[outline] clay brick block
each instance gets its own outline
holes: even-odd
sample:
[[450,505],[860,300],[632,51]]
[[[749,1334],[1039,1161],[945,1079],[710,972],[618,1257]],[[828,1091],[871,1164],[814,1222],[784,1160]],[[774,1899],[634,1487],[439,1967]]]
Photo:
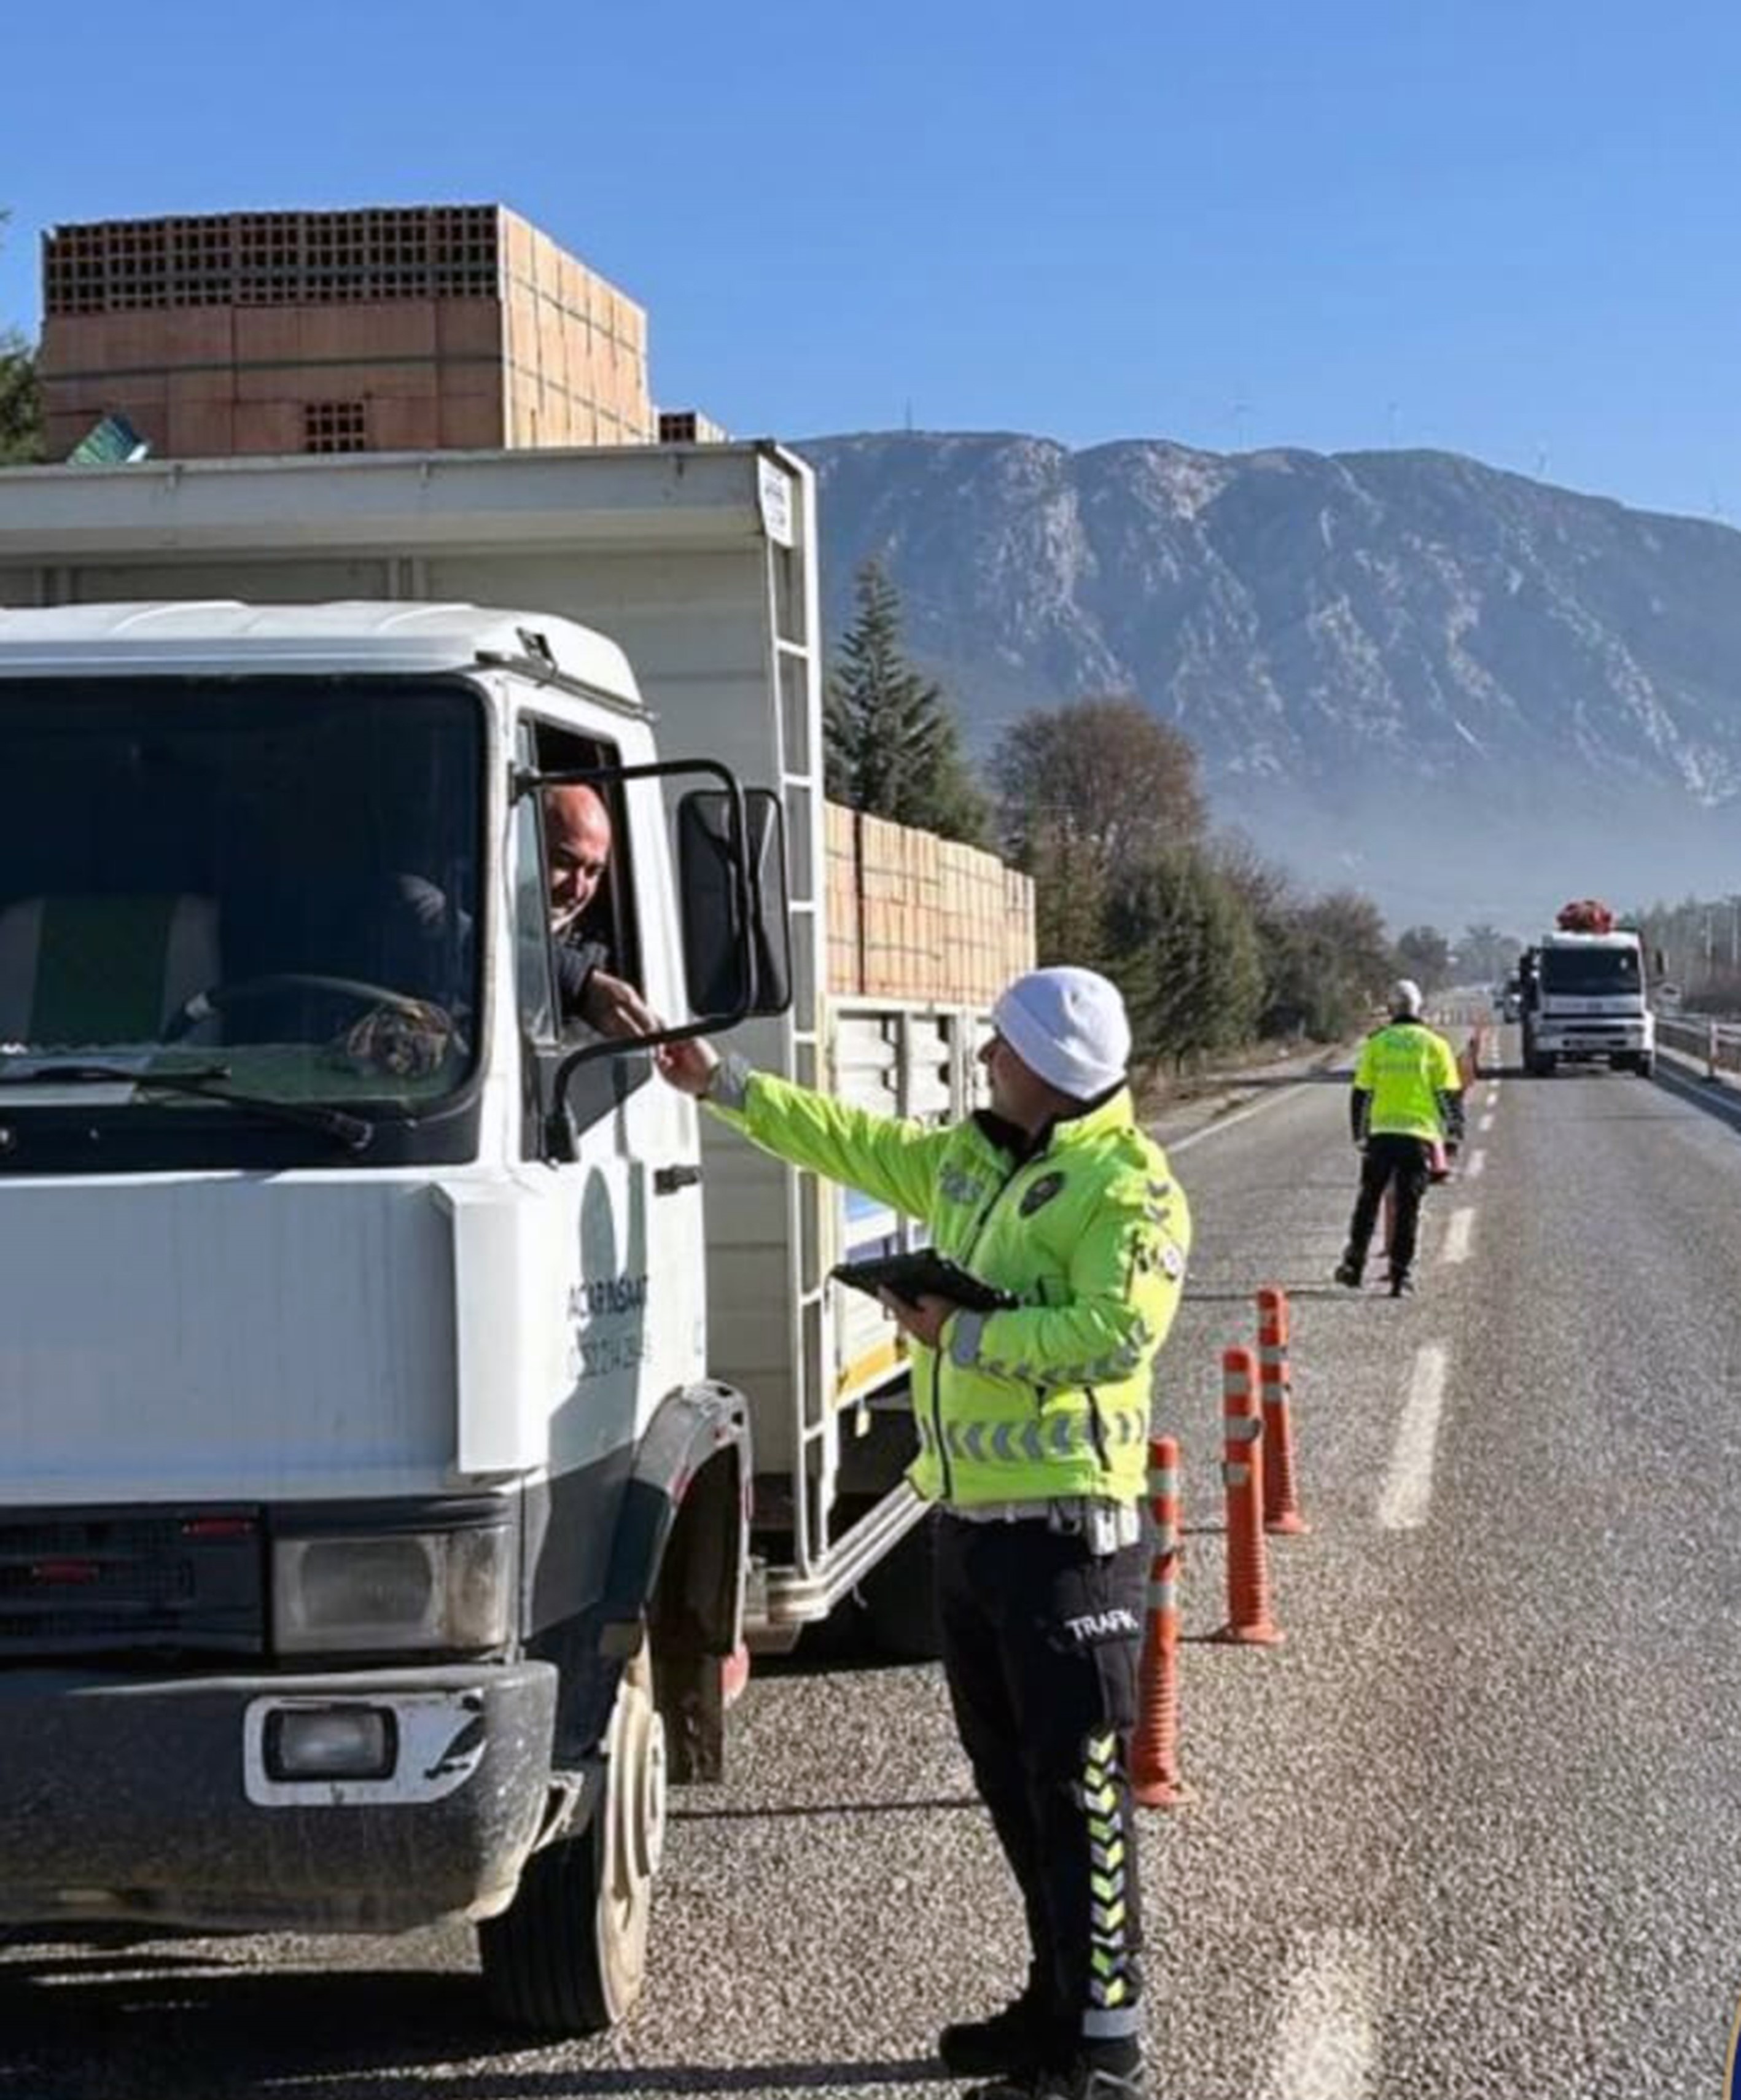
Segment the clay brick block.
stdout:
[[505,446],[504,414],[500,394],[493,395],[441,396],[439,404],[437,446],[440,448],[466,450],[496,450]]
[[190,399],[170,402],[162,454],[170,458],[189,459],[232,457],[236,452],[236,407],[229,399]]
[[234,358],[233,310],[228,307],[175,308],[157,316],[157,353],[168,368],[193,364],[229,364]]
[[235,398],[236,376],[233,367],[226,363],[210,366],[197,365],[187,369],[171,366],[165,374],[165,396],[172,408],[230,402]]
[[301,314],[297,309],[281,306],[236,308],[233,314],[235,353],[239,365],[294,364],[302,356]]
[[304,444],[303,404],[300,399],[281,399],[236,402],[234,412],[235,450],[237,454],[274,456],[303,453]]
[[359,302],[329,307],[310,307],[302,312],[299,353],[307,360],[367,358],[388,361],[431,357],[437,352],[436,301],[409,299]]
[[455,364],[443,363],[436,368],[431,393],[441,401],[469,402],[481,399],[500,406],[508,390],[500,368],[488,364],[462,362]]
[[530,281],[532,271],[532,251],[536,232],[528,222],[513,212],[503,209],[500,214],[499,224],[502,246],[510,280]]
[[[370,398],[433,399],[438,389],[439,367],[430,362],[381,362],[367,364],[325,368],[321,398],[347,398],[365,395]],[[340,374],[349,373],[348,384],[341,382]],[[318,367],[309,367],[309,371],[322,370]]]
[[400,397],[371,395],[367,407],[370,448],[382,451],[433,450],[442,445],[445,406],[430,395]]
[[446,299],[435,302],[435,350],[440,356],[477,355],[499,358],[502,352],[504,337],[503,307],[499,301],[485,298]]

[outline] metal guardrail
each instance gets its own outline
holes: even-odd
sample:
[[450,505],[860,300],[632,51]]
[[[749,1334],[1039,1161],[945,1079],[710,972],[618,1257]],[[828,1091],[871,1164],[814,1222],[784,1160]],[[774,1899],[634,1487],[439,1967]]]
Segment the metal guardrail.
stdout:
[[1741,1071],[1741,1025],[1698,1016],[1660,1017],[1657,1017],[1658,1041],[1686,1055],[1703,1058],[1709,1074],[1724,1070]]

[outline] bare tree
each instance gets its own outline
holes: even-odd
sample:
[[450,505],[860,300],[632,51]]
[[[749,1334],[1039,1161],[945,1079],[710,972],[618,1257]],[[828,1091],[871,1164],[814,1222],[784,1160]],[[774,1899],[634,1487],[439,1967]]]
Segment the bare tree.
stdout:
[[1159,721],[1133,697],[1090,697],[1055,709],[1033,711],[1006,730],[992,757],[992,776],[1001,798],[1000,818],[1006,844],[1022,863],[1038,872],[1042,858],[1067,845],[1102,883],[1116,872],[1200,840],[1205,817],[1193,748],[1179,732]]

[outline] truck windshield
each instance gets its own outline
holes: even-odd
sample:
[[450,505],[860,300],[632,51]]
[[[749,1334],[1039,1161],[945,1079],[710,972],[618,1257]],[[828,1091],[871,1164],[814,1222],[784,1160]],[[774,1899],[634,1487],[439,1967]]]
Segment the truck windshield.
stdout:
[[1639,951],[1630,947],[1579,951],[1550,949],[1544,951],[1542,961],[1542,982],[1548,994],[1587,997],[1612,996],[1637,993],[1641,989]]
[[198,1088],[150,1088],[148,1075],[221,1063],[235,1092],[286,1101],[359,1101],[412,1109],[453,1091],[470,1067],[475,1028],[484,720],[477,697],[457,683],[338,678],[152,678],[12,681],[0,688],[0,1066],[9,1083],[9,1112],[29,1105],[31,1068],[79,1059],[142,1077],[135,1099],[160,1111],[201,1113]]

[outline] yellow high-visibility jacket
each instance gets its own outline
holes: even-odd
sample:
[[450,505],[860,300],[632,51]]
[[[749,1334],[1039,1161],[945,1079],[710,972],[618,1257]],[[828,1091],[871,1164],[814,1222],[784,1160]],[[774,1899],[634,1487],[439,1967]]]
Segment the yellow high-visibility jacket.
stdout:
[[782,1158],[859,1189],[926,1223],[939,1251],[1021,1300],[1016,1309],[954,1314],[936,1352],[913,1344],[914,1410],[921,1449],[908,1479],[921,1495],[955,1507],[1085,1496],[1133,1502],[1145,1493],[1154,1360],[1177,1310],[1191,1240],[1190,1207],[1160,1148],[1137,1127],[1128,1089],[1052,1126],[1031,1150],[1021,1134],[986,1112],[942,1129],[883,1118],[731,1061],[718,1074],[709,1105],[754,1141]]
[[1454,1057],[1445,1039],[1419,1021],[1397,1018],[1368,1037],[1354,1074],[1350,1109],[1354,1136],[1407,1136],[1429,1142],[1461,1133],[1460,1077]]

